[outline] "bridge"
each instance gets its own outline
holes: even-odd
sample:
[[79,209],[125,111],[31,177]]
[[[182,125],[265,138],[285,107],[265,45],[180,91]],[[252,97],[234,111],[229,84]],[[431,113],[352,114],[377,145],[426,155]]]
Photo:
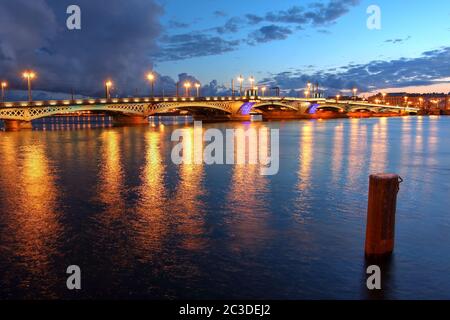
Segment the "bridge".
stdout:
[[382,116],[412,114],[417,114],[420,109],[408,107],[372,104],[362,101],[340,101],[335,99],[249,96],[227,96],[225,97],[137,97],[102,99],[88,99],[8,102],[0,103],[0,120],[4,121],[6,130],[18,130],[31,127],[31,121],[47,117],[84,112],[99,112],[112,115],[114,124],[140,124],[147,123],[149,116],[165,114],[176,114],[180,112],[192,114],[196,119],[221,121],[230,120],[249,120],[252,114],[261,114],[264,119],[297,119],[378,115]]

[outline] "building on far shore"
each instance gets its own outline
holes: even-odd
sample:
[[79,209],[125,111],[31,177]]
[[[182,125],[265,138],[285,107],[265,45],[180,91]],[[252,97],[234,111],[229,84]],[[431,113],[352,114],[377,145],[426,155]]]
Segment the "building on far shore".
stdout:
[[450,94],[440,93],[434,93],[420,94],[412,93],[400,92],[398,93],[379,93],[368,98],[370,103],[385,104],[390,105],[403,106],[416,107],[421,109],[427,113],[439,113],[442,111],[450,111]]

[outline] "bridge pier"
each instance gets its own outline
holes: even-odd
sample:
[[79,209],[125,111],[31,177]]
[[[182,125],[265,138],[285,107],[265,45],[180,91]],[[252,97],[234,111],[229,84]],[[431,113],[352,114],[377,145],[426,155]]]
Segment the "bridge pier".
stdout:
[[284,111],[266,111],[262,112],[262,116],[263,120],[287,120],[304,119],[308,119],[309,117],[308,115],[303,113],[299,111],[294,111],[286,110]]
[[7,131],[19,131],[23,129],[32,129],[32,125],[31,121],[11,120],[4,120],[4,124],[6,132]]
[[236,121],[250,121],[251,117],[250,115],[231,114],[194,114],[192,118],[196,121],[211,122],[217,122]]
[[113,115],[112,118],[112,122],[114,126],[122,126],[141,125],[145,125],[149,124],[148,116],[138,116],[118,115]]

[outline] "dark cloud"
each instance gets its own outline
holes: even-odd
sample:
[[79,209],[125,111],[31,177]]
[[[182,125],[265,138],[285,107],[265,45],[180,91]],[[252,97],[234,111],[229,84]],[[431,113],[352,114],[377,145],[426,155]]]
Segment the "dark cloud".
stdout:
[[217,10],[213,12],[214,16],[219,17],[225,17],[229,15],[225,12],[220,10]]
[[153,0],[111,0],[107,2],[87,0],[76,0],[81,9],[82,21],[81,30],[70,31],[66,27],[66,8],[74,2],[67,0],[54,1],[50,0],[0,0],[0,68],[2,75],[12,81],[12,87],[23,87],[23,83],[19,77],[21,71],[26,68],[33,68],[38,74],[35,84],[36,88],[57,92],[69,92],[72,87],[85,94],[92,95],[103,92],[102,83],[107,76],[117,81],[116,86],[121,89],[145,86],[143,69],[152,69],[152,61],[149,57],[157,48],[156,40],[160,34],[161,28],[159,21],[163,9]]
[[272,41],[277,40],[282,40],[287,38],[292,32],[289,28],[279,26],[275,25],[267,25],[269,26],[264,26],[249,35],[248,43],[253,45],[257,43],[263,43]]
[[219,27],[216,29],[219,34],[230,33],[234,33],[238,32],[241,20],[237,17],[232,17],[234,18],[230,18],[223,26]]
[[250,25],[251,24],[257,24],[265,20],[263,19],[265,18],[252,14],[248,14],[244,17],[246,17]]
[[352,7],[359,4],[361,0],[332,0],[325,4],[320,2],[316,2],[309,5],[307,9],[299,6],[294,6],[286,10],[268,13],[264,16],[259,16],[251,14],[245,16],[250,24],[265,22],[277,23],[294,24],[301,28],[306,25],[322,26],[334,23],[339,18],[349,12]]
[[239,40],[227,40],[220,37],[206,34],[190,33],[184,33],[186,34],[168,35],[164,36],[161,40],[162,45],[161,48],[154,56],[158,61],[166,61],[181,60],[190,58],[221,54],[238,49],[240,42]]
[[187,23],[182,22],[175,20],[170,20],[169,23],[168,27],[171,28],[177,28],[179,29],[184,28],[188,28],[190,25]]
[[310,74],[298,72],[294,73],[290,72],[285,72],[274,75],[261,81],[273,85],[277,85],[286,90],[303,88],[308,81],[318,81],[322,87],[327,89],[329,94],[333,94],[339,90],[348,89],[356,86],[362,91],[369,91],[375,89],[398,87],[428,85],[435,84],[441,79],[450,77],[450,47],[446,47],[438,50],[424,52],[421,57],[408,59],[404,58],[388,61],[375,61],[365,64],[351,64],[341,68],[337,72],[321,71]]
[[[359,4],[361,0],[331,0],[326,4],[315,2],[309,5],[307,9],[296,6],[290,8],[284,11],[270,12],[263,16],[259,16],[254,14],[247,14],[242,17],[234,17],[230,18],[221,26],[200,31],[171,35],[167,35],[161,38],[160,44],[161,48],[154,56],[159,61],[172,61],[204,56],[217,55],[233,51],[239,49],[239,44],[245,43],[251,45],[286,39],[295,30],[303,30],[305,26],[310,25],[317,27],[321,27],[318,32],[327,33],[323,26],[333,23],[340,17],[348,12],[352,6]],[[267,24],[256,30],[250,30],[246,38],[234,39],[227,39],[223,35],[232,34],[237,34],[241,30],[248,29],[250,27],[263,22]],[[222,11],[215,11],[215,16],[221,17],[226,16]],[[288,26],[282,24],[293,24]]]
[[409,36],[405,38],[401,38],[391,39],[385,40],[385,43],[389,43],[396,44],[405,42],[411,39],[411,36]]

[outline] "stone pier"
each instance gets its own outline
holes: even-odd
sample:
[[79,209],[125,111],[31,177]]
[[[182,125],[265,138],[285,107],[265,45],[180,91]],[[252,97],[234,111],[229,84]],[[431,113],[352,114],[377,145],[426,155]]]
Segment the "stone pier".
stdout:
[[32,129],[32,125],[31,121],[11,120],[4,120],[4,124],[6,132],[7,131],[19,131],[25,129]]
[[132,115],[133,116],[124,115],[119,115],[115,114],[117,115],[113,115],[112,120],[113,125],[116,126],[120,126],[141,125],[145,125],[149,124],[149,121],[147,116],[138,116]]

